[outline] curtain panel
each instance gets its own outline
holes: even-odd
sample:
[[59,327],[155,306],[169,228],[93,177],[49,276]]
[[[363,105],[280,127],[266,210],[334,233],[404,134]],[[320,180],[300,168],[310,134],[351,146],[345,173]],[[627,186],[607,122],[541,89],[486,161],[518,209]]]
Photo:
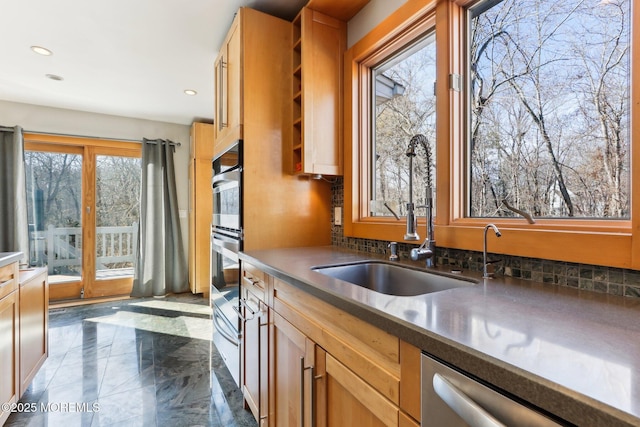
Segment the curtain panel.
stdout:
[[22,263],[28,263],[29,255],[29,245],[27,209],[26,182],[24,154],[24,146],[23,131],[20,126],[13,127],[0,127],[0,252],[14,252],[19,251],[23,253]]
[[142,186],[141,190],[139,240],[132,295],[136,297],[163,296],[172,293],[188,292],[189,288],[187,263],[182,243],[182,237],[179,219],[173,153],[174,142],[166,140],[150,140],[144,139],[142,149]]

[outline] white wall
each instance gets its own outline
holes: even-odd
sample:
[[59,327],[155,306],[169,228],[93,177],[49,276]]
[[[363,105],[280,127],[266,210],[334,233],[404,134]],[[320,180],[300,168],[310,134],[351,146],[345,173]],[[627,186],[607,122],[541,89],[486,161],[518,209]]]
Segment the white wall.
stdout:
[[408,0],[371,0],[363,9],[348,22],[348,41],[347,46],[350,47],[362,38],[392,13],[405,3]]
[[[176,148],[175,156],[176,180],[179,207],[180,211],[188,212],[188,175],[189,153],[189,126],[138,119],[47,107],[4,101],[0,100],[0,126],[12,126],[19,125],[26,131],[63,134],[130,140],[154,139],[159,138],[180,142],[181,146]],[[181,219],[183,242],[186,256],[188,245],[188,216]]]

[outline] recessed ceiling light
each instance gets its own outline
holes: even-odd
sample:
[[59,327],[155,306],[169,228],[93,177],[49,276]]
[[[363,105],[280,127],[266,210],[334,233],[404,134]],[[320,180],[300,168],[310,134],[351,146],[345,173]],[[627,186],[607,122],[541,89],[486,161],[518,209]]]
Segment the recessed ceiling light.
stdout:
[[52,55],[53,54],[50,50],[40,46],[31,46],[31,50],[36,53],[41,55],[48,56]]
[[47,74],[44,76],[52,80],[59,81],[63,81],[64,79],[64,78],[58,75],[52,74]]
[[188,89],[186,90],[184,90],[184,92],[186,95],[193,96],[197,95],[197,91]]

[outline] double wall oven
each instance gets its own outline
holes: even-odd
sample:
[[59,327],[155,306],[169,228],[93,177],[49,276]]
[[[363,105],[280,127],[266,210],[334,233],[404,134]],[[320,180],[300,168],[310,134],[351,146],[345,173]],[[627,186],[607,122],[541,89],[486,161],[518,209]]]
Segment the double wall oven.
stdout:
[[235,381],[239,385],[240,368],[239,363],[239,347],[242,332],[238,308],[240,292],[239,288],[240,278],[238,253],[242,248],[242,141],[237,141],[228,149],[213,159],[213,176],[212,180],[213,200],[213,211],[211,237],[211,305],[213,309],[213,320],[214,326],[213,341]]

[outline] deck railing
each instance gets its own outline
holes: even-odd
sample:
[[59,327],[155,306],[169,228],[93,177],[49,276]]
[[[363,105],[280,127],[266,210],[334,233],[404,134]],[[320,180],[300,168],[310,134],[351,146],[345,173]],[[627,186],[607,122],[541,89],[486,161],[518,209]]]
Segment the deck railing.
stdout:
[[[50,276],[56,273],[56,269],[72,270],[77,267],[78,272],[82,263],[82,229],[78,227],[55,227],[51,225],[44,231],[35,231],[31,233],[32,238],[31,251],[31,263],[38,265],[47,265]],[[96,271],[107,270],[118,264],[129,267],[134,263],[137,249],[138,233],[138,223],[130,226],[108,227],[96,227]]]

